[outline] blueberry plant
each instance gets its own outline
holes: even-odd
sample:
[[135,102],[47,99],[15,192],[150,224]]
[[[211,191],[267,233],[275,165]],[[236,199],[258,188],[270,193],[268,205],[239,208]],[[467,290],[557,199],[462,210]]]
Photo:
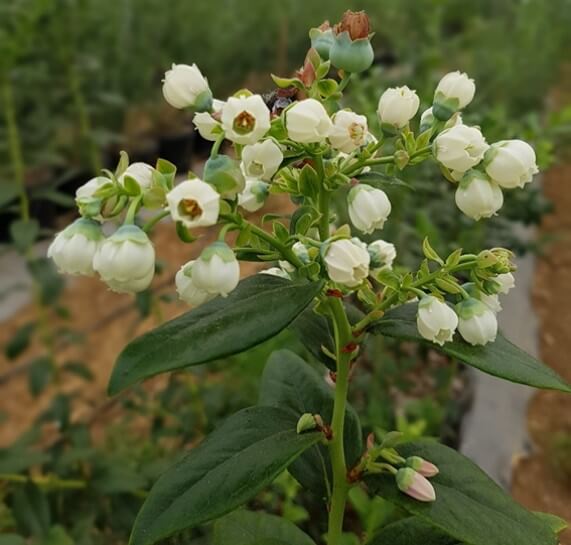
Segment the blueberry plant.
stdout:
[[[446,183],[456,184],[455,201],[461,212],[476,221],[496,215],[503,204],[503,192],[530,183],[537,170],[534,149],[519,139],[488,144],[478,127],[464,125],[461,112],[474,98],[475,84],[464,72],[446,73],[436,88],[432,106],[414,123],[420,100],[408,86],[385,89],[378,103],[381,134],[370,133],[365,116],[343,108],[343,92],[352,79],[369,68],[374,60],[368,16],[348,11],[337,25],[326,23],[310,31],[311,45],[303,65],[292,78],[272,76],[277,89],[265,97],[242,89],[224,101],[214,99],[210,86],[196,65],[174,65],[164,74],[163,96],[174,108],[195,110],[194,123],[202,136],[214,143],[201,177],[191,172],[179,182],[172,164],[160,159],[155,166],[130,162],[124,153],[115,173],[106,171],[77,190],[77,204],[82,217],[58,234],[47,252],[63,273],[97,275],[114,291],[137,293],[149,287],[155,273],[155,251],[149,235],[160,220],[170,216],[183,243],[193,243],[195,227],[220,226],[218,240],[180,268],[175,283],[180,298],[195,308],[133,341],[119,356],[108,386],[111,396],[156,374],[184,369],[244,351],[271,338],[289,326],[328,370],[329,382],[292,351],[280,350],[271,356],[264,371],[258,405],[237,412],[161,476],[148,495],[132,530],[131,545],[149,545],[215,519],[214,540],[218,544],[310,545],[315,537],[330,545],[349,543],[343,527],[349,491],[356,486],[399,507],[406,516],[363,538],[369,545],[427,543],[438,545],[555,545],[564,522],[550,515],[531,513],[516,503],[471,462],[453,450],[429,440],[405,441],[397,431],[363,439],[359,418],[347,401],[352,373],[358,368],[360,348],[370,334],[424,343],[482,371],[513,382],[571,393],[571,387],[549,369],[507,341],[497,330],[498,297],[514,286],[512,252],[503,248],[482,249],[479,253],[463,253],[461,247],[442,257],[424,240],[424,258],[416,270],[393,268],[398,248],[380,237],[365,245],[358,235],[376,235],[391,218],[390,192],[415,190],[396,175],[425,161],[436,161]],[[321,536],[308,536],[286,519],[238,510],[287,469],[300,484],[321,499],[329,521]],[[258,225],[247,214],[262,208],[269,194],[288,194],[297,208],[288,216],[266,215]],[[272,264],[260,274],[240,281],[240,260]],[[330,203],[342,195],[351,224],[341,224]],[[104,234],[102,223],[121,224],[110,236]],[[224,154],[226,140],[234,149]]]

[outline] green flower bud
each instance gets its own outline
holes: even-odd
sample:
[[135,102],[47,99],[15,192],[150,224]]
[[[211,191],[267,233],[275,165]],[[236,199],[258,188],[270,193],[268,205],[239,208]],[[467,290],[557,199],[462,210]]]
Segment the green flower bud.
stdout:
[[236,194],[242,191],[245,185],[245,180],[238,163],[227,155],[219,155],[208,160],[205,165],[203,177],[205,182],[214,187],[221,196],[229,198],[235,198]]

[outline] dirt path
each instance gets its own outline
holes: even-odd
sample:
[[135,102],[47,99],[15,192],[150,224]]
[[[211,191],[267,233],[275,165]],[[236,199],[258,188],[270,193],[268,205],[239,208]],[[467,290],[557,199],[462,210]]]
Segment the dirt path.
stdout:
[[[533,297],[541,328],[540,349],[542,360],[571,383],[571,163],[550,169],[544,178],[545,195],[555,203],[555,211],[545,218],[541,230],[543,234],[552,236],[556,239],[549,247],[545,255],[538,259]],[[534,444],[534,452],[530,457],[520,460],[515,468],[512,491],[515,498],[532,510],[550,512],[562,517],[571,523],[571,472],[567,474],[557,467],[554,443],[557,437],[567,436],[571,442],[571,395],[547,391],[537,392],[530,405],[528,413],[529,430]],[[571,530],[567,530],[561,537],[561,545],[571,545]],[[566,466],[571,470],[571,448],[567,448],[570,460]]]

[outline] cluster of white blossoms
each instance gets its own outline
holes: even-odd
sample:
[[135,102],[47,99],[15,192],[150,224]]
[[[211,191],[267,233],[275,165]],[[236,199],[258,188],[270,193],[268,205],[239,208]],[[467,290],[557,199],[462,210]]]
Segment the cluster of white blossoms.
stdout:
[[[418,138],[410,128],[421,104],[416,92],[405,86],[386,89],[379,98],[377,113],[383,134],[372,135],[365,116],[346,109],[331,106],[331,99],[339,100],[348,79],[340,83],[327,77],[331,67],[361,71],[372,62],[367,21],[359,14],[350,14],[343,27],[312,29],[312,48],[295,79],[274,78],[279,87],[272,99],[242,89],[224,101],[214,98],[207,80],[196,65],[172,65],[163,79],[163,96],[174,108],[194,110],[193,123],[202,137],[214,143],[201,177],[192,174],[176,181],[174,167],[160,159],[155,168],[144,163],[120,164],[117,171],[93,178],[77,190],[76,201],[82,217],[57,235],[48,252],[60,270],[69,274],[97,275],[114,291],[135,293],[149,288],[155,272],[155,252],[148,234],[157,221],[168,215],[176,223],[179,236],[188,242],[194,239],[189,230],[222,224],[218,240],[180,268],[174,282],[180,299],[195,306],[232,292],[240,280],[239,253],[225,242],[227,231],[239,230],[250,254],[263,254],[263,260],[278,263],[262,272],[288,279],[323,278],[342,295],[358,293],[360,299],[373,307],[378,299],[373,292],[378,286],[406,292],[399,302],[419,297],[417,324],[421,336],[440,345],[452,340],[456,329],[469,344],[482,345],[493,340],[497,331],[498,293],[506,293],[514,282],[509,262],[502,253],[501,266],[494,268],[476,256],[464,256],[460,268],[474,267],[469,283],[462,285],[449,275],[455,268],[445,270],[435,285],[406,284],[392,268],[398,252],[392,243],[375,236],[390,218],[392,205],[374,166],[387,164],[395,171],[433,157],[448,179],[458,184],[455,200],[462,212],[475,219],[491,217],[503,204],[502,190],[525,185],[537,171],[533,149],[518,139],[488,145],[478,127],[465,126],[460,113],[474,98],[475,84],[467,75],[456,71],[445,75],[437,86],[431,107],[421,114]],[[273,235],[247,221],[243,214],[261,210],[271,192],[289,193],[305,215],[293,230],[276,224]],[[350,225],[338,226],[328,204],[330,194],[343,187]],[[159,210],[157,217],[141,228],[137,225],[137,213],[143,208]],[[378,156],[386,140],[394,138],[393,155]],[[103,235],[105,222],[117,226],[110,236]],[[232,155],[223,153],[224,140],[234,147]],[[368,244],[357,237],[351,228],[368,237]],[[256,245],[248,248],[253,231]],[[454,306],[450,301],[454,296],[462,299]],[[499,261],[492,250],[487,258]]]

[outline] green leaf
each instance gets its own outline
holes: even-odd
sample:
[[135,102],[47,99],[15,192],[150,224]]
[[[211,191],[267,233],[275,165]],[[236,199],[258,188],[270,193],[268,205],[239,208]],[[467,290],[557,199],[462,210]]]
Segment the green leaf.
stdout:
[[46,356],[42,356],[35,359],[31,365],[28,374],[28,384],[30,392],[34,397],[40,395],[49,383],[53,375],[54,369],[52,360]]
[[61,294],[64,287],[64,283],[63,276],[58,273],[51,259],[45,258],[38,258],[28,262],[28,268],[31,275],[38,284],[41,291],[40,296],[42,305],[53,305],[58,299]]
[[[260,388],[259,404],[283,408],[291,412],[297,420],[303,413],[319,414],[327,425],[331,423],[334,401],[334,390],[326,384],[324,377],[320,375],[301,358],[289,350],[279,350],[272,354],[265,367]],[[327,447],[323,445],[316,445],[301,456],[290,466],[289,471],[303,486],[322,496],[326,496],[328,489],[327,483],[331,483],[331,469]],[[359,418],[350,405],[345,416],[345,434],[344,439],[345,451],[348,467],[355,466],[362,453],[362,435]]]
[[0,474],[19,473],[27,469],[32,466],[42,464],[50,459],[50,455],[45,452],[34,451],[18,446],[12,446],[4,449],[0,449]]
[[429,480],[436,490],[436,501],[428,503],[420,502],[403,493],[397,488],[394,476],[386,475],[371,476],[366,479],[371,491],[408,511],[426,523],[458,540],[469,545],[557,545],[557,536],[544,521],[518,504],[480,469],[472,462],[452,449],[432,441],[426,440],[400,444],[397,449],[402,457],[419,456],[435,464],[440,470],[439,474]]
[[357,177],[359,182],[376,187],[382,188],[385,187],[405,187],[409,189],[414,189],[413,186],[399,178],[380,172],[373,171],[361,174]]
[[132,177],[128,175],[124,175],[123,182],[123,186],[128,195],[133,196],[138,196],[141,192],[141,188],[138,182]]
[[424,545],[460,545],[457,540],[442,532],[436,529],[429,524],[411,516],[385,526],[370,539],[366,543],[366,545],[409,545],[413,544]]
[[320,291],[323,284],[294,282],[268,275],[256,275],[242,281],[227,298],[219,297],[168,322],[135,340],[124,349],[117,361],[110,380],[109,393],[114,394],[139,381],[157,374],[207,362],[244,351],[274,336],[287,327],[309,304]]
[[32,335],[36,327],[36,322],[30,322],[21,326],[7,343],[4,350],[6,358],[11,360],[16,358],[26,350],[30,343]]
[[245,503],[271,482],[299,455],[323,438],[320,432],[296,434],[296,418],[287,411],[272,407],[252,407],[243,410],[230,417],[200,445],[192,450],[161,477],[153,487],[136,520],[129,545],[150,545],[175,533],[204,523],[222,516]]
[[19,252],[24,253],[33,245],[39,233],[39,224],[37,220],[32,219],[30,220],[16,220],[10,224],[10,233],[15,246]]
[[417,304],[409,303],[398,307],[388,312],[378,321],[374,323],[371,332],[397,338],[416,341],[430,344],[433,348],[455,358],[488,374],[514,382],[540,388],[557,390],[571,393],[571,387],[551,369],[511,343],[499,333],[496,341],[483,346],[472,346],[459,339],[446,343],[442,347],[425,340],[419,334],[416,325]]
[[0,535],[0,545],[26,545],[26,540],[22,537],[16,534],[6,534],[4,535]]
[[15,490],[12,497],[12,510],[19,531],[27,535],[31,534],[36,537],[42,537],[46,536],[49,530],[51,518],[49,503],[44,493],[36,486],[33,483],[29,482],[22,486],[18,486]]
[[558,534],[562,532],[568,528],[569,524],[567,521],[557,516],[550,513],[536,512],[533,513],[546,523],[554,532]]
[[217,521],[214,526],[214,532],[213,545],[257,545],[267,540],[276,545],[315,545],[314,541],[290,521],[280,517],[263,513],[241,510],[232,513]]

